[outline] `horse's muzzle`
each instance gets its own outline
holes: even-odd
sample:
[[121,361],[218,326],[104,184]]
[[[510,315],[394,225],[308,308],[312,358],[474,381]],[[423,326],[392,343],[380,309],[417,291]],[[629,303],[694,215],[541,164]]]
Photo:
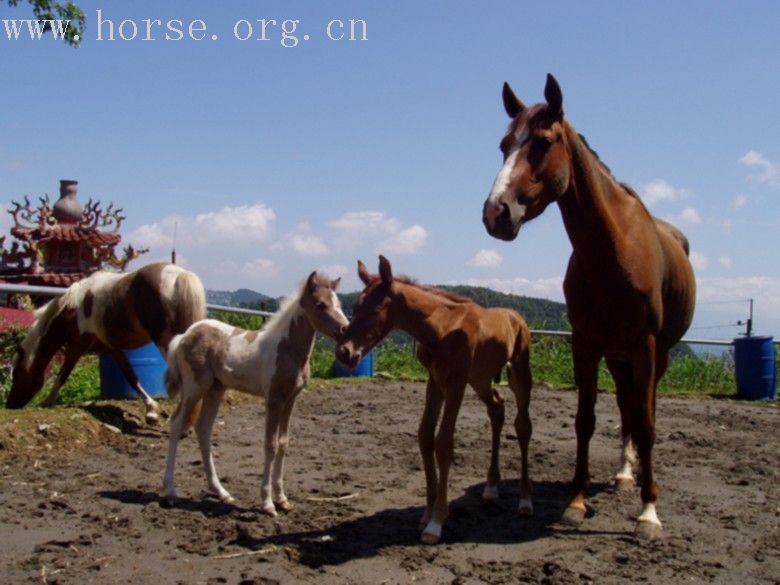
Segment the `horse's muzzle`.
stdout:
[[506,241],[510,241],[514,240],[518,233],[521,224],[513,221],[509,207],[506,203],[502,202],[497,204],[488,199],[485,203],[483,209],[483,223],[488,233],[493,237]]
[[342,344],[336,348],[336,356],[337,360],[350,370],[356,369],[362,356],[360,352],[356,350],[349,344]]

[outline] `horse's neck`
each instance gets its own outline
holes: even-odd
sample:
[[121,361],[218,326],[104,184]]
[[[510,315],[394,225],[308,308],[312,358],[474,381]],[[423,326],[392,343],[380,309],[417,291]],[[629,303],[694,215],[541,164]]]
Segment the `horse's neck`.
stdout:
[[293,361],[301,366],[307,362],[311,353],[314,341],[315,331],[297,297],[285,310],[283,314],[279,316],[277,321],[266,331],[265,340],[276,345],[284,343],[285,350],[290,352]]
[[46,368],[54,356],[68,340],[68,330],[75,318],[75,313],[72,318],[62,314],[58,314],[46,326],[45,330],[34,343],[29,345],[26,351],[31,351],[32,355],[26,358],[29,371],[36,370],[42,370]]
[[619,184],[602,169],[600,163],[581,140],[572,126],[566,123],[566,131],[572,159],[572,174],[569,190],[557,200],[567,233],[578,258],[585,259],[589,256],[594,260],[588,264],[598,265],[615,256],[614,250],[622,228],[617,212],[617,208],[623,198],[631,196]]
[[433,313],[447,302],[445,299],[437,297],[431,293],[420,289],[413,285],[397,282],[393,285],[396,289],[394,302],[395,320],[394,327],[406,332],[422,344],[429,345],[435,344],[442,336],[441,331],[430,318]]

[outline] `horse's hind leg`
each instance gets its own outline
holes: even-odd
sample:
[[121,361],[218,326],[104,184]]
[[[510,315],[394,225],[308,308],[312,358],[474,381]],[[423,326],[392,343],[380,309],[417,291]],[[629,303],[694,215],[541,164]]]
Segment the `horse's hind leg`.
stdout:
[[130,384],[142,399],[145,406],[145,419],[147,424],[156,424],[159,419],[157,403],[144,391],[137,377],[124,352],[120,350],[116,350],[110,353]]
[[633,470],[636,462],[636,454],[631,435],[631,428],[634,397],[633,378],[630,364],[607,358],[607,366],[615,382],[617,398],[621,419],[622,448],[621,453],[621,466],[615,476],[617,490],[625,491],[630,490],[634,487],[635,483]]
[[517,402],[517,414],[515,420],[515,427],[521,451],[521,475],[519,489],[518,513],[522,515],[533,515],[532,488],[529,473],[529,445],[532,434],[532,424],[529,411],[532,382],[529,359],[529,351],[527,347],[521,350],[509,367],[508,372],[509,383]]
[[[215,467],[211,445],[211,437],[213,426],[225,389],[219,382],[215,382],[203,397],[199,416],[195,428],[200,448],[209,491],[213,492],[222,502],[231,503],[235,500],[223,487],[220,482]],[[194,403],[193,408],[198,406]]]
[[288,398],[282,410],[277,437],[278,441],[277,450],[273,465],[272,478],[272,486],[273,502],[276,509],[286,512],[291,510],[292,506],[289,501],[284,491],[283,475],[284,473],[284,462],[289,441],[289,425],[296,398],[299,391],[296,391],[293,396]]
[[174,474],[177,448],[178,442],[182,436],[186,424],[186,420],[191,411],[200,400],[200,395],[184,385],[181,389],[181,398],[179,403],[170,420],[169,439],[169,447],[164,478],[164,497],[169,504],[173,504],[176,497],[174,481]]
[[474,385],[475,390],[486,407],[491,426],[491,454],[490,463],[487,474],[487,482],[482,497],[485,502],[495,501],[499,498],[498,485],[500,480],[499,453],[501,433],[505,418],[505,410],[504,401],[500,394],[492,386],[489,381]]

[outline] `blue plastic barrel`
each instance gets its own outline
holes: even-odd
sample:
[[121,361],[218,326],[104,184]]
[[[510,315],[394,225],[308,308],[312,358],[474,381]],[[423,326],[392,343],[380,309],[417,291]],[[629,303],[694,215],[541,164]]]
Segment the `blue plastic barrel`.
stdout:
[[735,374],[738,394],[743,398],[751,400],[772,399],[777,399],[776,361],[774,341],[771,336],[753,336],[734,339],[735,355]]
[[[165,397],[167,394],[164,380],[167,364],[154,342],[133,350],[124,351],[141,385],[151,397]],[[112,399],[135,399],[139,396],[128,382],[115,360],[109,354],[100,354],[99,359],[99,368],[102,397]]]
[[342,364],[337,360],[335,364],[334,373],[336,377],[372,377],[374,373],[374,353],[371,349],[360,361],[355,369],[351,370]]

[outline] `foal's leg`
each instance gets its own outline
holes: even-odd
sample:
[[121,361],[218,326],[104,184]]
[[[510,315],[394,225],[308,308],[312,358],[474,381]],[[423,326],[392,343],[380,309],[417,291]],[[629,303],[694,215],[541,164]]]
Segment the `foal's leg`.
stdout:
[[491,454],[490,463],[487,474],[487,481],[482,496],[485,502],[496,501],[499,497],[498,484],[500,480],[499,457],[500,439],[505,417],[504,400],[488,379],[472,385],[476,392],[485,405],[491,425]]
[[284,389],[277,386],[271,388],[266,401],[265,440],[264,446],[265,456],[263,476],[261,487],[262,512],[270,516],[276,516],[277,512],[273,500],[272,477],[272,469],[279,447],[279,431],[285,402]]
[[176,455],[178,442],[182,436],[186,424],[186,420],[191,411],[200,400],[200,389],[192,382],[189,383],[185,382],[180,389],[181,397],[180,401],[170,420],[169,437],[169,447],[164,478],[164,496],[169,504],[173,504],[175,500],[176,496],[174,481],[174,475]]
[[156,424],[159,419],[157,403],[144,391],[137,377],[124,352],[120,350],[115,350],[110,353],[130,384],[142,399],[145,406],[145,419],[147,424]]
[[284,461],[289,440],[289,425],[296,398],[300,391],[300,389],[295,392],[293,396],[289,397],[282,410],[279,426],[278,435],[278,447],[273,466],[272,479],[272,487],[273,501],[276,509],[286,512],[291,510],[292,506],[289,502],[284,491],[283,479],[284,469]]
[[429,524],[433,511],[433,506],[436,499],[437,487],[437,473],[435,461],[435,431],[443,401],[441,391],[430,375],[427,384],[425,405],[418,431],[418,442],[424,469],[426,481],[426,509],[421,519],[419,529],[423,530]]
[[454,453],[454,431],[459,410],[461,406],[466,384],[464,379],[449,383],[445,388],[444,410],[440,427],[435,440],[435,454],[439,472],[437,490],[431,518],[421,536],[421,541],[426,544],[434,544],[439,541],[443,524],[448,515],[448,476]]
[[532,488],[529,473],[529,444],[532,433],[532,424],[529,412],[532,383],[530,368],[528,348],[523,348],[510,366],[508,378],[510,386],[516,398],[517,404],[517,414],[515,420],[515,428],[521,451],[521,475],[519,489],[518,513],[525,516],[533,515]]
[[575,382],[578,387],[578,405],[575,423],[577,442],[577,452],[575,474],[572,484],[573,493],[562,518],[564,522],[576,526],[580,525],[584,519],[586,511],[585,500],[586,491],[590,484],[590,478],[588,461],[589,453],[589,443],[595,428],[595,405],[597,397],[597,386],[598,364],[602,355],[575,331],[572,338],[572,346],[574,366]]
[[632,412],[634,408],[635,391],[633,385],[633,376],[630,364],[607,358],[607,366],[615,382],[617,398],[621,419],[621,433],[622,439],[621,466],[615,477],[617,489],[623,491],[631,490],[635,484],[633,472],[636,461],[636,454],[631,437]]
[[632,432],[637,448],[641,469],[641,495],[643,507],[635,528],[635,535],[651,541],[661,535],[662,526],[655,509],[658,491],[654,478],[652,462],[652,450],[655,439],[655,406],[657,377],[656,372],[657,365],[664,370],[666,362],[656,363],[656,341],[654,335],[648,335],[644,343],[632,356],[637,394],[637,402],[633,411]]
[[[213,426],[225,389],[219,382],[215,382],[203,397],[200,412],[195,428],[200,448],[209,491],[215,494],[223,503],[231,503],[235,501],[228,491],[223,488],[219,480],[214,464],[211,443],[211,437]],[[193,405],[194,409],[198,405]]]

